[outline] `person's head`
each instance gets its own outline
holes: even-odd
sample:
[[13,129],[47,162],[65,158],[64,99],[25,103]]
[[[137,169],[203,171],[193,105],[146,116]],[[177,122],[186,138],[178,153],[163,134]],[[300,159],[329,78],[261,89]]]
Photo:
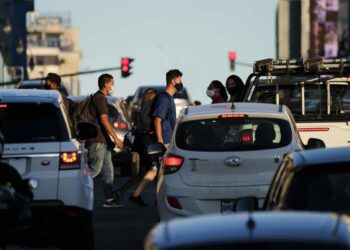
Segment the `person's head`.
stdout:
[[46,77],[45,78],[45,88],[48,89],[59,89],[61,84],[61,78],[58,74],[54,73],[48,73]]
[[113,76],[109,74],[103,74],[99,76],[98,80],[98,84],[99,90],[103,92],[103,93],[107,95],[107,94],[111,94],[113,90],[114,83]]
[[215,95],[222,96],[225,100],[226,101],[228,97],[226,91],[225,87],[224,86],[221,82],[217,80],[213,80],[209,85],[207,89],[207,93],[208,97],[213,98]]
[[142,104],[143,104],[152,100],[157,96],[158,92],[156,89],[152,88],[149,88],[145,90],[143,94],[142,100]]
[[166,78],[167,88],[170,88],[174,94],[176,91],[180,91],[183,87],[182,80],[182,73],[181,71],[177,69],[172,69],[174,70],[169,70],[166,74]]
[[232,96],[241,96],[242,93],[244,88],[244,84],[240,77],[239,77],[236,75],[231,75],[227,78],[226,83],[226,88],[228,93]]

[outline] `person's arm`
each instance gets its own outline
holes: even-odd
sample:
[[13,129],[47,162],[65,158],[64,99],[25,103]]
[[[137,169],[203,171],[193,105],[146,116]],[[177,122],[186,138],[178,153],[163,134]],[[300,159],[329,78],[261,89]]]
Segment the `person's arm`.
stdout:
[[123,143],[117,136],[114,130],[111,126],[108,120],[108,118],[107,114],[101,114],[100,116],[101,122],[105,128],[109,135],[111,135],[113,139],[116,144],[117,148],[121,148],[123,147]]
[[155,134],[156,132],[157,141],[162,144],[163,144],[162,127],[161,128],[162,119],[160,117],[156,117],[154,120]]

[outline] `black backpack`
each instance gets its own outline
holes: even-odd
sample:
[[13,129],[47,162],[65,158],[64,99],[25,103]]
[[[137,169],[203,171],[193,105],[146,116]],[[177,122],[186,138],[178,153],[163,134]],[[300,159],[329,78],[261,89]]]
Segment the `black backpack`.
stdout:
[[80,124],[85,123],[90,123],[95,125],[98,126],[98,124],[96,116],[96,110],[94,102],[94,94],[92,94],[86,98],[78,103],[75,104],[73,116],[73,125],[77,133],[78,131],[79,133],[79,128]]

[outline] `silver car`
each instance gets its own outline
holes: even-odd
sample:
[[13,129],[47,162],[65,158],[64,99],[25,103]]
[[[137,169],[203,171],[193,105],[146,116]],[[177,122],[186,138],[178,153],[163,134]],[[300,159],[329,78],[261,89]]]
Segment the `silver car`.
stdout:
[[93,181],[87,163],[86,152],[79,141],[73,137],[69,120],[63,105],[62,98],[59,92],[51,90],[32,90],[2,89],[0,93],[0,129],[5,137],[3,160],[16,168],[24,178],[33,178],[39,180],[39,185],[34,192],[34,199],[32,205],[33,220],[30,239],[36,244],[51,245],[60,245],[72,242],[80,249],[92,249],[94,245],[92,216],[93,208]]
[[186,108],[177,120],[169,147],[166,152],[159,172],[157,184],[157,208],[161,220],[167,220],[177,217],[186,217],[200,214],[217,213],[228,213],[233,212],[235,201],[240,196],[257,196],[261,206],[276,170],[286,153],[304,149],[292,116],[288,108],[283,105],[278,105],[255,103],[221,103]]

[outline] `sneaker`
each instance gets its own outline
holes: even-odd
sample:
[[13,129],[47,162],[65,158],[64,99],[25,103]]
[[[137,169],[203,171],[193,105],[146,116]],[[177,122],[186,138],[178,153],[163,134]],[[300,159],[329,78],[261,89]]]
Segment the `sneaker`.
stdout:
[[148,207],[148,206],[143,200],[141,197],[141,196],[134,197],[132,193],[129,198],[129,202],[130,201],[136,204],[140,207]]
[[121,207],[125,205],[119,200],[114,198],[108,198],[110,199],[106,199],[103,205],[103,207],[109,208],[112,207]]

